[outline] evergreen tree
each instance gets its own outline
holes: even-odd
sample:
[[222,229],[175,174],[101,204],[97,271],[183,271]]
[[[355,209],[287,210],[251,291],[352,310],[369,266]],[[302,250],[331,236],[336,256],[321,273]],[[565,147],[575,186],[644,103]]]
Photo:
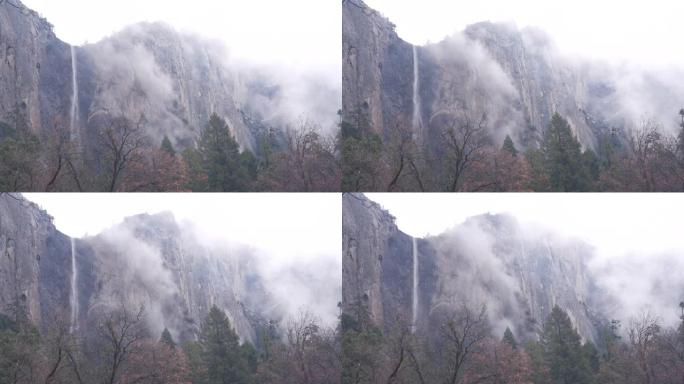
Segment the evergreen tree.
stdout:
[[174,349],[176,348],[176,344],[167,328],[165,328],[162,333],[161,335],[160,342],[165,344],[171,348]]
[[40,173],[38,167],[40,154],[42,149],[38,137],[27,131],[18,130],[8,124],[0,122],[0,192],[12,192],[30,190],[35,188],[34,181],[35,177]]
[[240,352],[247,364],[249,374],[256,374],[259,362],[259,355],[257,351],[251,343],[246,342],[241,345],[241,348]]
[[199,341],[201,348],[201,357],[205,370],[206,384],[241,384],[250,382],[248,362],[239,343],[239,337],[232,328],[229,319],[223,311],[214,306],[210,310],[201,327]]
[[682,121],[680,125],[682,129],[681,130],[678,137],[678,149],[682,158],[684,158],[684,109],[681,109],[679,113],[681,117]]
[[681,344],[684,345],[684,302],[680,302],[679,306],[681,311],[680,321],[681,320],[677,330],[679,339]]
[[502,149],[515,157],[517,157],[518,151],[516,148],[514,143],[510,136],[511,135],[507,135],[504,141]]
[[592,184],[597,181],[598,181],[600,173],[600,161],[598,157],[595,152],[588,148],[582,155],[582,172],[579,176],[584,177],[584,183],[588,190],[592,190]]
[[12,311],[16,311],[13,319],[8,316],[0,314],[0,383],[24,383],[35,382],[36,379],[34,370],[37,363],[40,344],[40,336],[38,331],[28,320],[25,316],[25,312],[19,308],[13,308]]
[[588,360],[582,348],[580,337],[573,327],[570,319],[566,313],[555,305],[544,326],[540,342],[544,353],[544,357],[552,379],[552,383],[565,384],[583,384],[592,382],[592,375]]
[[207,177],[208,189],[211,191],[232,192],[245,190],[248,176],[242,164],[240,149],[238,144],[231,134],[230,129],[225,121],[215,114],[211,116],[209,123],[201,135],[198,146],[198,150],[201,158],[203,170]]
[[544,135],[542,146],[542,150],[549,178],[550,187],[554,191],[564,192],[583,191],[587,189],[585,172],[584,174],[583,170],[581,145],[575,137],[567,120],[566,120],[557,113],[553,115],[550,125]]
[[509,344],[513,349],[517,349],[517,342],[512,332],[509,327],[507,327],[504,333],[504,335],[502,341],[505,343]]
[[529,378],[533,384],[548,384],[551,380],[548,367],[545,360],[544,351],[540,342],[530,342],[525,345],[525,350],[530,360],[530,366],[531,370]]
[[253,187],[250,185],[251,181],[256,180],[258,176],[259,166],[259,162],[257,158],[249,151],[243,151],[240,156],[240,162],[243,173],[244,180],[243,181],[245,190],[253,190]]
[[345,121],[341,123],[339,136],[342,165],[342,190],[346,192],[356,192],[366,190],[378,190],[381,172],[378,165],[382,163],[383,149],[383,142],[380,136],[372,132],[366,115],[360,111],[355,114],[354,122]]
[[167,153],[172,156],[176,156],[176,152],[171,142],[168,137],[168,136],[165,135],[162,142],[161,147],[161,149]]
[[187,148],[181,153],[188,170],[188,180],[185,186],[188,190],[195,192],[208,192],[209,188],[202,160],[202,156],[197,148]]
[[582,347],[582,351],[584,358],[588,363],[592,373],[594,375],[598,374],[600,369],[600,362],[599,355],[598,351],[595,346],[592,342],[588,341]]
[[530,178],[529,185],[532,190],[536,192],[549,192],[549,179],[548,170],[545,163],[544,154],[541,149],[533,148],[525,152],[525,157],[529,166],[530,174]]

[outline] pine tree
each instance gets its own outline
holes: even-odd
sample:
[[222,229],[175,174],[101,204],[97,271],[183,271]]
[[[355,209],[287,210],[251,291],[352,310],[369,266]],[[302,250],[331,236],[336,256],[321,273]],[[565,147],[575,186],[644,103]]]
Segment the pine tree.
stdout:
[[198,146],[198,150],[202,160],[202,164],[207,177],[209,191],[233,192],[246,190],[247,173],[242,165],[240,149],[238,144],[231,134],[230,130],[225,120],[215,114],[211,116],[209,123],[201,135]]
[[582,173],[579,175],[584,178],[583,183],[590,191],[591,189],[591,184],[598,181],[600,173],[600,161],[598,157],[595,152],[588,148],[582,155]]
[[511,154],[512,156],[517,157],[518,151],[516,148],[514,143],[510,136],[511,135],[507,135],[504,141],[502,149],[507,152]]
[[168,136],[165,135],[162,142],[161,147],[161,149],[167,153],[172,156],[176,156],[176,152],[171,142],[168,137]]
[[229,319],[223,311],[214,306],[210,310],[201,327],[199,341],[201,348],[201,358],[205,368],[206,384],[241,384],[250,382],[248,362],[243,355],[238,336],[232,328]]
[[587,189],[586,178],[582,161],[582,153],[580,144],[573,134],[569,122],[557,113],[553,115],[550,125],[545,133],[542,145],[542,150],[549,178],[550,187],[554,191],[564,192],[583,191]]
[[682,121],[680,125],[682,129],[681,130],[678,137],[678,149],[682,158],[684,158],[684,109],[681,109],[679,113],[681,117]]
[[208,192],[209,188],[206,175],[204,169],[201,152],[194,148],[187,148],[181,153],[188,170],[188,180],[185,187],[191,191],[196,192]]
[[526,343],[525,347],[525,351],[530,360],[530,366],[531,370],[529,378],[533,384],[548,384],[551,380],[548,366],[546,364],[544,351],[540,342],[533,342]]
[[512,332],[509,327],[507,327],[504,333],[504,335],[502,341],[505,343],[509,344],[513,349],[517,349],[517,342]]
[[681,319],[681,321],[678,327],[678,336],[683,346],[684,344],[684,302],[680,302],[679,306],[681,311],[680,321]]
[[176,344],[167,328],[164,328],[164,329],[161,335],[160,342],[165,344],[171,348],[174,349],[176,348]]
[[590,368],[593,375],[599,374],[600,364],[599,353],[595,346],[592,342],[588,341],[582,347],[582,353],[584,358],[588,363]]
[[553,383],[564,384],[583,384],[592,382],[592,375],[588,360],[583,352],[580,336],[576,332],[568,315],[555,305],[544,326],[540,342],[544,353],[544,357],[550,373]]

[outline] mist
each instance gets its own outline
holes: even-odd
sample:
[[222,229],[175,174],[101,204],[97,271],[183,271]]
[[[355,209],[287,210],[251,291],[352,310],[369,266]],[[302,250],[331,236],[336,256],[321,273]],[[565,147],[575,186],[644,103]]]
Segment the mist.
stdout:
[[[214,234],[202,233],[207,225],[189,220],[184,220],[181,224],[184,233],[192,233],[203,246],[213,249],[227,259],[237,257],[244,261],[255,278],[262,280],[262,284],[268,295],[266,299],[270,306],[268,312],[276,319],[284,320],[297,318],[302,312],[310,312],[326,326],[334,326],[338,320],[338,312],[337,305],[341,297],[341,258],[339,254],[321,250],[314,253],[304,250],[295,257],[271,248],[265,248],[258,244],[250,244]],[[293,243],[301,240],[292,238]]]
[[514,319],[524,317],[515,295],[520,294],[520,288],[517,281],[509,274],[503,260],[493,253],[495,240],[490,233],[483,231],[478,220],[471,220],[446,232],[435,239],[440,275],[437,291],[439,299],[431,303],[430,313],[442,306],[453,309],[464,303],[472,307],[486,306],[489,322],[496,334],[502,334],[507,327],[515,329]]
[[[144,115],[146,132],[156,147],[166,135],[176,148],[183,149],[195,142],[213,112],[226,119],[241,148],[256,151],[256,131],[263,128],[281,130],[300,128],[305,120],[324,135],[334,135],[337,130],[337,112],[341,106],[340,31],[331,27],[339,23],[339,3],[300,0],[286,4],[267,0],[257,3],[242,1],[219,3],[208,1],[194,2],[191,6],[185,2],[97,2],[67,0],[59,4],[42,0],[27,0],[26,4],[54,23],[56,35],[77,47],[81,84],[81,129],[97,127],[100,115],[122,115],[134,121]],[[91,78],[88,64],[92,64],[96,78]],[[244,121],[244,112],[254,121]]]
[[441,0],[429,0],[419,3],[400,3],[390,0],[367,0],[366,3],[384,14],[397,24],[398,33],[414,45],[439,41],[471,24],[484,21],[515,23],[521,28],[534,27],[547,31],[566,53],[583,59],[607,61],[614,63],[628,62],[655,67],[676,64],[684,64],[684,54],[673,49],[677,38],[684,32],[679,17],[684,11],[684,5],[680,2],[669,0],[656,0],[649,2],[630,0],[619,3],[579,0],[574,2],[554,3],[537,0],[522,0],[514,2],[503,0],[485,0],[467,5]]
[[323,133],[332,134],[336,129],[336,119],[341,100],[341,87],[339,77],[335,81],[330,73],[302,68],[293,69],[267,63],[257,63],[231,55],[228,47],[220,40],[206,38],[187,32],[179,32],[166,23],[133,25],[97,43],[84,46],[83,50],[98,70],[97,89],[94,95],[88,123],[100,113],[121,114],[135,118],[144,114],[147,122],[146,131],[158,145],[166,135],[177,146],[184,147],[196,139],[206,123],[205,119],[214,112],[226,119],[234,135],[243,148],[253,149],[255,139],[245,125],[241,111],[246,111],[268,126],[281,130],[298,127],[303,119],[310,121]]
[[[517,95],[517,91],[512,80],[505,72],[501,65],[493,59],[485,47],[469,38],[463,33],[456,33],[440,43],[426,46],[426,50],[438,65],[438,71],[442,74],[440,78],[446,80],[437,84],[438,89],[430,90],[434,95],[431,120],[437,119],[441,114],[450,114],[457,110],[466,111],[467,116],[458,116],[462,118],[468,118],[472,121],[476,121],[483,115],[487,115],[487,127],[494,136],[495,142],[502,142],[506,135],[514,133],[519,128],[515,125],[523,120],[522,114],[513,108]],[[438,95],[451,95],[458,95],[456,99],[449,97],[442,98]]]
[[[684,285],[680,282],[684,269],[680,222],[684,212],[681,196],[662,194],[485,194],[463,195],[436,194],[427,199],[419,194],[367,194],[368,198],[379,203],[395,217],[399,229],[412,236],[424,238],[435,245],[440,273],[440,298],[453,301],[462,297],[490,308],[490,321],[496,331],[511,323],[520,304],[516,295],[523,292],[521,281],[531,288],[537,287],[530,276],[520,275],[520,263],[528,263],[530,269],[548,258],[554,264],[564,262],[567,273],[553,277],[544,271],[540,278],[556,285],[557,293],[565,289],[580,292],[580,300],[588,302],[608,320],[615,319],[625,324],[646,309],[657,315],[669,326],[677,324],[680,320],[679,302],[684,301]],[[566,280],[576,274],[586,291],[579,290],[575,284],[568,284]],[[554,292],[547,284],[545,290],[549,294]]]
[[[464,109],[477,116],[487,111],[490,133],[498,144],[509,133],[518,146],[525,147],[530,123],[526,121],[518,104],[538,97],[534,82],[547,82],[553,85],[552,94],[542,94],[541,99],[570,121],[584,148],[597,149],[597,138],[584,120],[585,112],[613,131],[629,136],[646,121],[656,121],[667,135],[675,135],[680,131],[678,111],[684,106],[684,85],[680,80],[684,71],[684,56],[674,52],[676,31],[682,27],[673,15],[684,13],[684,6],[671,1],[657,1],[653,3],[598,4],[592,3],[547,4],[533,0],[513,3],[495,0],[464,6],[439,0],[404,4],[383,0],[368,0],[368,4],[396,23],[399,37],[429,50],[444,73],[439,79],[453,84],[454,90],[448,91],[449,84],[437,83],[431,91],[435,96],[431,109],[436,115],[450,106]],[[523,57],[534,57],[540,68],[522,67],[533,77],[526,86],[509,73],[515,70],[514,58],[492,56],[489,50],[473,37],[472,25],[491,22],[499,31],[506,30],[506,36],[496,35],[497,55],[522,41]],[[517,87],[525,87],[529,95],[519,94]],[[537,132],[544,130],[549,121],[543,121]],[[558,99],[567,94],[572,100]]]
[[[144,194],[132,195],[26,194],[26,198],[40,204],[54,219],[57,229],[78,239],[79,261],[86,270],[92,265],[102,287],[93,293],[98,302],[92,304],[94,311],[116,308],[123,300],[133,309],[144,304],[149,329],[156,333],[167,327],[175,337],[188,328],[188,324],[181,320],[187,315],[178,313],[185,303],[192,303],[188,313],[198,320],[211,304],[224,309],[241,337],[248,340],[254,316],[286,326],[289,319],[298,318],[302,312],[309,312],[317,318],[323,326],[334,327],[338,319],[338,304],[341,298],[340,196],[331,194],[229,195]],[[86,311],[86,300],[81,307]],[[91,246],[94,253],[87,253]]]

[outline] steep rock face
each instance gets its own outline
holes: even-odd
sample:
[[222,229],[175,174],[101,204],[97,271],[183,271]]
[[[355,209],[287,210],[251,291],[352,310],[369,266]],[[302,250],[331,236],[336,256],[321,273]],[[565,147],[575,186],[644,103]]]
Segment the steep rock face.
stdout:
[[[76,284],[78,314],[74,328],[89,333],[100,315],[125,303],[129,309],[144,305],[147,324],[152,334],[159,334],[165,326],[180,341],[195,338],[202,320],[213,304],[224,310],[242,340],[256,341],[256,329],[265,318],[277,320],[270,311],[273,304],[252,263],[249,251],[229,248],[223,245],[207,246],[197,239],[192,229],[178,224],[173,216],[168,214],[134,216],[96,236],[75,240]],[[0,263],[0,312],[11,314],[16,306],[26,310],[33,323],[45,327],[59,318],[70,319],[71,307],[72,260],[70,239],[55,229],[50,216],[35,205],[18,196],[0,195],[0,235],[2,256]]]
[[[397,277],[410,275],[406,270],[399,271],[395,269],[404,266],[396,260],[402,258],[410,258],[410,238],[398,230],[391,215],[379,206],[362,195],[352,194],[344,194],[343,201],[343,276],[342,294],[343,311],[358,316],[367,316],[377,325],[392,324],[394,316],[402,312],[396,308],[407,304],[410,306],[410,285],[408,280],[396,285],[397,290],[389,289],[387,282]],[[363,314],[353,313],[358,307],[362,308]]]
[[[596,323],[602,319],[595,303],[598,293],[584,262],[592,253],[587,245],[577,241],[561,238],[543,231],[533,233],[520,226],[513,218],[505,216],[479,216],[471,219],[452,230],[438,236],[417,240],[418,277],[416,286],[417,306],[415,327],[418,333],[437,329],[441,313],[448,312],[465,303],[471,306],[486,305],[490,323],[495,333],[502,334],[508,325],[522,339],[531,338],[541,327],[555,304],[567,311],[579,333],[587,340],[596,340]],[[353,316],[363,315],[356,312],[360,305],[372,323],[389,330],[398,322],[408,325],[413,321],[413,254],[412,239],[397,228],[391,215],[362,195],[348,195],[344,197],[343,230],[343,311]]]
[[68,119],[70,97],[54,97],[58,95],[71,95],[71,63],[69,46],[56,38],[49,23],[35,12],[26,8],[19,2],[16,8],[7,1],[0,4],[0,120],[17,122],[22,128],[26,127],[35,134],[45,135],[52,122],[50,117],[63,116]]
[[437,276],[436,291],[431,295],[430,312],[442,305],[454,304],[454,298],[458,297],[455,304],[460,300],[487,305],[489,319],[495,331],[502,334],[506,327],[510,327],[521,337],[531,337],[540,329],[554,306],[559,306],[568,313],[579,333],[586,339],[595,340],[596,336],[595,321],[598,317],[594,301],[600,296],[587,267],[587,261],[592,254],[592,249],[580,241],[561,237],[540,228],[527,228],[520,225],[513,217],[503,215],[486,215],[471,218],[461,225],[436,237],[427,239],[435,253],[437,270],[433,274]]
[[[588,89],[590,80],[584,77],[579,68],[559,58],[555,48],[544,32],[532,29],[518,30],[514,25],[498,24],[485,22],[469,26],[464,32],[467,37],[481,44],[501,68],[515,89],[513,106],[515,111],[522,115],[522,120],[518,124],[531,130],[528,134],[540,133],[551,119],[553,113],[557,112],[569,120],[580,142],[586,147],[596,148],[596,132],[585,114],[591,97]],[[523,140],[530,140],[530,137],[522,137]]]
[[[7,1],[0,4],[0,120],[29,131],[45,139],[56,135],[58,130],[69,131],[86,153],[92,156],[97,154],[99,133],[109,123],[103,116],[123,116],[136,123],[143,118],[145,130],[157,146],[166,134],[177,147],[184,148],[193,144],[213,112],[227,120],[234,136],[243,149],[255,150],[257,137],[269,130],[283,128],[286,124],[278,116],[282,94],[282,85],[258,70],[249,70],[226,59],[225,48],[219,44],[190,35],[182,34],[162,23],[134,25],[99,42],[75,48],[72,62],[72,48],[57,38],[50,23],[16,0]],[[71,126],[71,111],[76,111],[73,130]],[[71,105],[75,91],[77,95],[76,109]]]
[[412,111],[412,84],[413,80],[412,63],[412,47],[397,36],[392,23],[360,0],[343,0],[343,111],[345,119],[352,121],[357,118],[359,114],[367,118],[371,127],[376,133],[388,135],[394,123],[411,121]]
[[[160,214],[154,216],[144,215],[128,218],[120,225],[110,229],[97,236],[84,239],[84,243],[92,250],[88,256],[79,255],[93,272],[91,286],[96,287],[90,296],[81,300],[83,307],[95,310],[102,305],[107,309],[122,299],[133,305],[144,305],[150,327],[157,334],[166,326],[183,341],[196,336],[200,323],[213,305],[225,310],[237,332],[243,339],[252,341],[255,335],[241,302],[246,300],[245,280],[250,274],[240,270],[239,260],[225,251],[209,249],[199,244],[193,235],[179,226],[171,214]],[[85,285],[89,279],[80,279]],[[88,322],[87,316],[82,320]]]
[[119,114],[136,118],[144,114],[150,135],[160,142],[165,134],[173,139],[175,144],[183,147],[193,143],[213,112],[224,117],[228,122],[233,134],[243,148],[254,149],[253,133],[247,125],[240,109],[246,92],[235,71],[230,72],[228,64],[223,58],[225,53],[223,48],[188,35],[182,35],[163,23],[134,25],[98,43],[84,46],[77,50],[79,84],[80,118],[82,130],[93,130],[97,115],[103,113]]
[[71,267],[71,251],[69,238],[55,229],[50,216],[35,205],[19,196],[2,194],[0,200],[0,311],[9,314],[16,314],[18,310],[26,314],[35,325],[44,326],[55,320],[55,316],[64,308],[69,308]]
[[411,127],[419,137],[425,137],[426,144],[439,139],[439,128],[435,123],[440,115],[448,113],[461,117],[465,115],[474,120],[486,113],[488,117],[488,126],[496,142],[502,142],[507,133],[521,146],[536,146],[553,113],[558,112],[568,119],[580,142],[587,148],[596,148],[599,137],[605,133],[606,123],[593,105],[605,105],[614,91],[592,77],[581,67],[561,58],[546,35],[539,31],[530,29],[519,30],[513,26],[486,22],[469,26],[463,33],[452,36],[439,43],[417,47],[418,77],[419,112],[424,127],[412,127],[414,75],[413,47],[398,37],[391,22],[359,0],[344,0],[343,5],[343,43],[344,47],[343,76],[343,104],[346,120],[355,121],[359,114],[368,120],[371,130],[386,137],[399,127]]

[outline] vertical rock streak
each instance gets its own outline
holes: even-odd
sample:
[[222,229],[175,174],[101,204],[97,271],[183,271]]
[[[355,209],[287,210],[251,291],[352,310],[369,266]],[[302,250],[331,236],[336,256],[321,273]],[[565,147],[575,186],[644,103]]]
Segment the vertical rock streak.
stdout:
[[78,117],[78,97],[79,93],[78,86],[78,70],[77,63],[76,50],[74,46],[71,46],[72,75],[72,96],[70,114],[70,135],[72,141],[79,141],[79,136],[77,127]]
[[413,87],[413,119],[412,123],[413,125],[414,135],[417,140],[422,140],[422,118],[421,111],[419,69],[417,48],[414,44],[413,49],[413,74],[414,78]]

